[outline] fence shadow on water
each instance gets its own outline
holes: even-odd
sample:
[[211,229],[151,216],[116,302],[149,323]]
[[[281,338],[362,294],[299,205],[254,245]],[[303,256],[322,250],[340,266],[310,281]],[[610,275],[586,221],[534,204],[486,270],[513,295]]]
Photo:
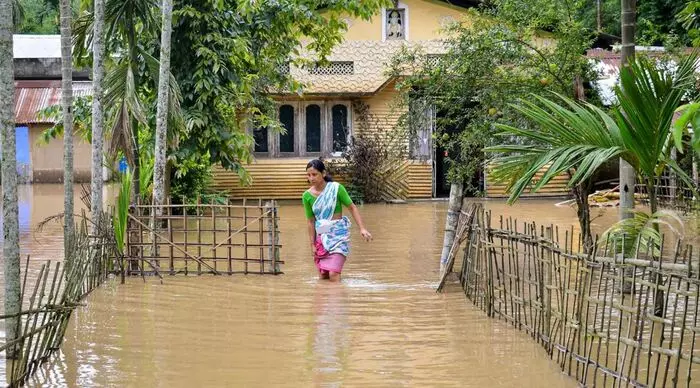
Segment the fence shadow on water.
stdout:
[[684,246],[679,242],[670,249],[638,248],[634,257],[624,257],[616,241],[600,242],[592,254],[583,254],[579,237],[570,230],[563,231],[554,226],[540,226],[501,217],[496,219],[479,207],[474,206],[462,212],[454,249],[446,272],[455,271],[466,297],[491,317],[502,319],[531,336],[564,371],[584,386],[691,386],[700,384],[700,346],[696,345],[700,331],[699,313],[700,259],[691,246]]

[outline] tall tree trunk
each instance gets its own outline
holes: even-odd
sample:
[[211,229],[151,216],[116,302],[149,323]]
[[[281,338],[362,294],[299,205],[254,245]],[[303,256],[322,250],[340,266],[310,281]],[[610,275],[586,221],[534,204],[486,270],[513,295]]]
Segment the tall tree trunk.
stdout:
[[[594,242],[591,230],[590,208],[589,203],[589,196],[592,190],[593,184],[592,180],[589,179],[576,186],[573,189],[574,198],[577,206],[577,215],[579,222],[584,252],[588,253],[592,251],[594,247]],[[571,173],[568,174],[571,178]]]
[[158,88],[158,97],[156,123],[155,156],[153,179],[153,187],[154,205],[157,205],[156,211],[158,215],[162,214],[162,206],[165,201],[165,188],[166,158],[167,142],[168,106],[169,98],[168,94],[169,88],[170,60],[171,43],[172,21],[172,0],[163,0],[162,5],[162,22],[159,75]]
[[[622,43],[621,60],[621,71],[625,71],[625,67],[634,56],[635,50],[635,35],[636,13],[636,0],[621,0],[621,7],[622,11],[621,16]],[[623,220],[632,216],[629,211],[634,208],[635,171],[631,165],[620,157],[619,163],[620,187],[620,201],[619,218]]]
[[62,58],[61,62],[62,74],[62,99],[61,99],[63,118],[64,132],[64,211],[65,215],[64,224],[64,255],[67,265],[70,265],[70,251],[73,241],[75,230],[74,219],[73,215],[74,211],[73,168],[73,120],[72,103],[73,99],[72,84],[72,45],[71,22],[72,12],[70,0],[60,0],[61,51]]
[[454,240],[460,212],[463,198],[463,183],[453,183],[451,185],[448,209],[446,220],[443,245],[440,262],[440,270],[441,274],[446,270],[445,266],[447,263],[449,253]]
[[700,188],[700,177],[698,165],[698,160],[700,157],[700,153],[696,153],[693,157],[692,162],[692,177],[693,181],[695,184],[696,188]]
[[[4,241],[3,250],[5,298],[4,302],[5,314],[18,314],[21,306],[20,295],[20,272],[19,239],[17,186],[16,139],[14,118],[13,47],[13,23],[12,0],[0,0],[0,129],[2,137],[2,165],[1,172],[3,199],[3,227]],[[6,320],[5,329],[5,341],[9,342],[17,339],[19,326],[19,317],[14,317]],[[13,368],[13,362],[19,358],[19,347],[13,346],[6,350],[6,371],[10,372]]]
[[601,3],[601,0],[597,0],[596,2],[597,26],[597,31],[600,32],[602,31]]
[[99,225],[103,209],[103,126],[104,116],[102,104],[103,104],[103,91],[104,63],[103,59],[104,51],[104,11],[105,5],[104,0],[94,0],[94,26],[93,49],[93,94],[92,117],[92,163],[91,186],[91,212],[94,223]]

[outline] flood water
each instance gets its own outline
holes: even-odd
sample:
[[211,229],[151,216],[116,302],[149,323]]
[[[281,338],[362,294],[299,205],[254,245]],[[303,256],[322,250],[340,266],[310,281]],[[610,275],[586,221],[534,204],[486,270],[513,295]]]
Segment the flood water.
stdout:
[[[402,205],[367,205],[359,209],[375,241],[368,243],[360,240],[358,228],[353,227],[352,250],[339,285],[318,280],[308,246],[302,206],[294,202],[280,206],[283,275],[191,276],[165,277],[163,285],[155,278],[130,278],[124,286],[111,280],[93,292],[73,314],[62,351],[28,382],[30,386],[295,386],[575,386],[575,381],[563,374],[530,337],[504,323],[492,320],[466,300],[458,286],[448,286],[444,294],[435,294],[447,202],[425,202]],[[28,221],[23,222],[23,253],[38,258],[61,258],[61,226],[55,223],[40,233],[32,232],[38,222],[62,209],[62,186],[29,186],[21,195],[29,199]],[[486,207],[499,214],[566,227],[577,223],[574,209],[556,206],[554,200],[536,200],[509,207],[498,201],[484,201]],[[617,217],[617,209],[595,210],[595,230],[602,230]]]

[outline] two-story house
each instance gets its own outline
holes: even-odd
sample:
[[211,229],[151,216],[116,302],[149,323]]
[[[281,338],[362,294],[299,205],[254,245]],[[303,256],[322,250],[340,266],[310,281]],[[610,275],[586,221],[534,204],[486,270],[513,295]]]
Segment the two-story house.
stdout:
[[[252,186],[244,187],[239,184],[237,174],[219,169],[214,170],[214,185],[216,189],[229,191],[235,197],[297,199],[308,186],[305,177],[305,166],[309,160],[321,156],[327,158],[338,157],[348,144],[350,137],[359,133],[363,126],[354,108],[359,104],[365,107],[374,124],[363,128],[374,131],[390,131],[402,113],[400,104],[395,104],[399,93],[396,88],[397,80],[387,75],[387,65],[403,46],[421,46],[425,54],[437,56],[445,51],[442,43],[444,27],[452,22],[462,20],[467,14],[467,9],[477,5],[478,1],[404,0],[396,2],[394,8],[385,8],[369,21],[354,19],[346,19],[348,27],[342,43],[335,47],[327,65],[301,69],[291,66],[288,71],[307,86],[301,96],[294,93],[274,95],[278,103],[278,118],[286,130],[285,134],[274,133],[265,129],[250,130],[255,138],[255,161],[246,167],[253,179]],[[445,177],[441,168],[443,153],[436,153],[431,141],[434,120],[426,120],[425,128],[421,128],[419,137],[410,148],[407,159],[397,164],[387,188],[388,196],[403,199],[429,198],[439,195],[438,185]]]

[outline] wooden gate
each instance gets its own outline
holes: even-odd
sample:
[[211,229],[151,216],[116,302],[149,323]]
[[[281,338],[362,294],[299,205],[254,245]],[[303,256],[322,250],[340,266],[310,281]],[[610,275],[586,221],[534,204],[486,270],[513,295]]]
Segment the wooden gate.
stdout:
[[130,210],[127,239],[126,273],[130,275],[200,274],[281,274],[280,265],[284,263],[280,260],[279,227],[278,207],[276,201],[244,200],[238,202],[220,203],[166,204],[162,215],[157,215],[153,205],[135,204]]

